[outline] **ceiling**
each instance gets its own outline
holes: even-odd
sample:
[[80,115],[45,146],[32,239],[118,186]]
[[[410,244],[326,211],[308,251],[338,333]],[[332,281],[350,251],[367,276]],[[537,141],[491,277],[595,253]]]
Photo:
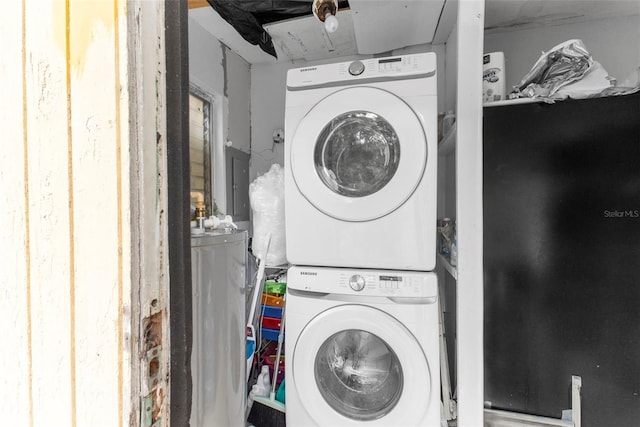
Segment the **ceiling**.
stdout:
[[[445,43],[456,19],[457,0],[349,0],[349,8],[339,10],[336,16],[339,22],[339,29],[331,35],[325,31],[322,23],[311,14],[311,0],[308,0],[310,15],[263,24],[263,28],[272,39],[277,59],[257,46],[249,43],[204,0],[190,0],[189,16],[215,37],[250,63],[255,64],[302,60],[308,61],[361,54],[374,54],[422,43]],[[613,17],[640,15],[640,0],[485,0],[485,28],[488,33],[494,33]]]
[[634,15],[640,15],[640,0],[485,0],[485,32],[500,32],[579,22],[585,22],[593,20]]

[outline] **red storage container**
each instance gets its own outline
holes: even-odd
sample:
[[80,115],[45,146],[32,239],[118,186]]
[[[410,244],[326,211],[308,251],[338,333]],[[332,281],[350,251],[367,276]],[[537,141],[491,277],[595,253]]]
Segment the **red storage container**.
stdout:
[[264,316],[262,320],[262,327],[264,328],[277,330],[279,331],[281,323],[281,319],[280,318],[268,317]]

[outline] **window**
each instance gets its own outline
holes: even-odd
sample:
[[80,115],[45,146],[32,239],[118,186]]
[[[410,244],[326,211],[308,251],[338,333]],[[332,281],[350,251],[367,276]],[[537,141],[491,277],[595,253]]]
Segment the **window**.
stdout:
[[198,198],[196,194],[201,195],[204,200],[207,216],[213,215],[217,214],[217,208],[214,201],[213,192],[212,147],[212,100],[200,91],[192,87],[189,99],[189,144],[190,166],[190,191],[192,192],[191,203],[194,207]]

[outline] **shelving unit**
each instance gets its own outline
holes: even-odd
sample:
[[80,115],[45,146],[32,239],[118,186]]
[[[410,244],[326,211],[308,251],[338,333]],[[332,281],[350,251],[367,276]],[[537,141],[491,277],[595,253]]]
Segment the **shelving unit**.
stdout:
[[448,133],[439,141],[438,146],[438,154],[446,156],[452,153],[455,149],[455,145],[457,130],[457,123],[454,123],[452,127]]
[[451,275],[456,281],[458,276],[456,267],[451,265],[449,261],[442,255],[438,253],[438,259],[441,264],[450,275]]
[[[447,342],[447,337],[455,343],[455,335],[456,322],[451,320],[451,316],[446,316],[445,311],[450,315],[455,315],[455,289],[458,277],[457,270],[443,254],[437,253],[437,265],[443,267],[438,269],[440,288],[440,301],[441,353],[441,375],[444,411],[443,415],[448,422],[456,422],[458,412],[456,394],[457,380],[452,381],[455,376],[455,362],[456,346],[450,347]],[[455,171],[455,158],[457,131],[457,121],[438,142],[438,179],[441,186],[438,191],[439,218],[455,217],[455,184],[456,180]],[[450,353],[454,359],[448,358]],[[454,372],[451,371],[450,367],[454,367]]]
[[[438,144],[438,156],[445,158],[449,156],[455,152],[457,131],[457,124],[455,121],[452,127],[443,137]],[[442,254],[438,254],[438,261],[453,278],[457,281],[457,268],[450,263]]]
[[[442,137],[438,143],[438,155],[443,163],[447,162],[449,156],[455,153],[457,130],[457,122],[454,122],[452,128]],[[449,274],[457,281],[457,271],[456,267],[452,266],[448,260],[442,254],[438,254],[438,263],[442,265]],[[445,206],[445,213],[441,217],[451,217],[452,215],[451,207]],[[445,181],[451,178],[456,178],[450,173],[444,177]],[[444,167],[444,164],[439,164],[439,168]]]

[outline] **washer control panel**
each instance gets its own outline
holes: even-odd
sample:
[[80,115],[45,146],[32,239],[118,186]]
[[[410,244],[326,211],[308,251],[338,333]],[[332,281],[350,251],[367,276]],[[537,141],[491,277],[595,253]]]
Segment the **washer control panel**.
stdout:
[[337,268],[315,267],[306,267],[294,266],[289,269],[287,276],[287,286],[292,289],[313,292],[351,295],[397,297],[437,297],[437,275],[432,272],[416,272],[381,270],[358,270]]

